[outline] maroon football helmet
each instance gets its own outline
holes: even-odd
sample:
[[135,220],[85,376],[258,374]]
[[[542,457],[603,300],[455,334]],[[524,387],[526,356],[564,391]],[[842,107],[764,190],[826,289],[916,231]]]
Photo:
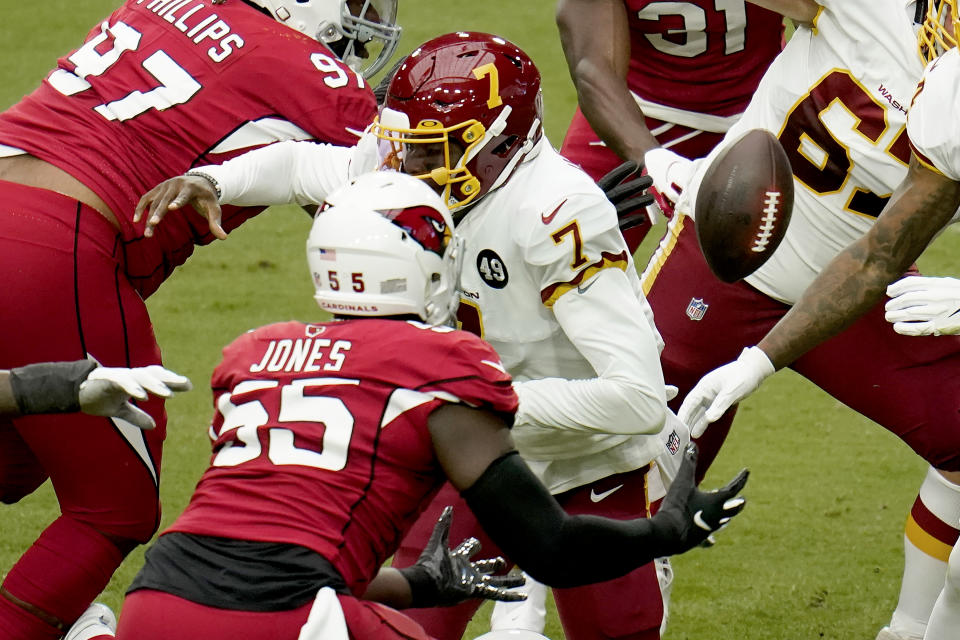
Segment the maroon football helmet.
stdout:
[[411,53],[396,72],[390,84],[381,114],[374,126],[375,135],[391,144],[388,160],[394,167],[422,179],[429,178],[442,187],[442,197],[451,210],[473,203],[502,184],[542,137],[542,104],[539,72],[531,60],[521,49],[500,37],[484,33],[456,32],[432,39]]

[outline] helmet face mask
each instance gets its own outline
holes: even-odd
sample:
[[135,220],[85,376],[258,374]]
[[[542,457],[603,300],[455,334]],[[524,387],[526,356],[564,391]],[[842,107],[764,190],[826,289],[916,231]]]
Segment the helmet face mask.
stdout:
[[[481,33],[458,32],[438,37],[424,44],[408,56],[393,77],[381,113],[373,127],[374,133],[389,145],[387,160],[390,166],[438,185],[446,204],[453,210],[472,204],[502,184],[542,137],[542,108],[539,71],[523,51],[500,37]],[[438,160],[433,167],[413,160],[425,155],[435,155]],[[442,145],[432,152],[421,151],[420,145]]]
[[948,50],[957,46],[957,35],[960,31],[960,20],[957,13],[956,0],[920,0],[918,4],[924,18],[918,33],[918,48],[921,57],[927,64]]
[[396,26],[397,0],[247,0],[253,4],[264,8],[278,21],[308,36],[325,44],[342,60],[355,71],[368,78],[381,69],[391,58],[399,41],[400,27]]
[[396,172],[382,171],[362,175],[349,185],[332,193],[315,219],[307,244],[307,256],[315,288],[315,298],[321,308],[336,315],[381,317],[414,316],[429,324],[451,324],[460,299],[457,292],[462,244],[455,234],[449,212],[435,193],[420,180]]

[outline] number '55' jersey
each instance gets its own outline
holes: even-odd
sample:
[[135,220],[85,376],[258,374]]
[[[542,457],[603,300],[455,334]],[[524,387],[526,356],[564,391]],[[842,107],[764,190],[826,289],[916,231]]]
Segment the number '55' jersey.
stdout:
[[[868,231],[891,194],[905,176],[910,154],[905,124],[907,110],[923,69],[913,25],[913,3],[902,0],[821,0],[821,8],[812,26],[800,27],[766,73],[742,118],[728,133],[725,141],[735,140],[747,129],[764,128],[777,135],[790,160],[795,180],[795,206],[785,238],[769,261],[745,281],[771,297],[792,304],[823,267],[842,249]],[[722,143],[711,155],[721,152]]]
[[227,346],[212,379],[216,411],[211,430],[213,455],[210,466],[201,479],[187,509],[168,530],[256,541],[292,543],[314,550],[333,563],[353,591],[361,593],[445,477],[435,457],[426,419],[443,402],[458,402],[513,416],[518,400],[493,348],[468,332],[392,320],[366,319],[319,324],[279,323],[248,332]]

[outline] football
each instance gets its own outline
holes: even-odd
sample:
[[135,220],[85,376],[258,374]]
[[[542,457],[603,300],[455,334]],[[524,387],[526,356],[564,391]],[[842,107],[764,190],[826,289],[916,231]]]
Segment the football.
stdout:
[[732,283],[750,275],[767,261],[784,237],[793,208],[794,190],[791,166],[784,150],[776,137],[767,130],[753,128],[718,154],[706,170],[697,194],[694,212],[696,232],[701,249],[711,270],[722,281]]

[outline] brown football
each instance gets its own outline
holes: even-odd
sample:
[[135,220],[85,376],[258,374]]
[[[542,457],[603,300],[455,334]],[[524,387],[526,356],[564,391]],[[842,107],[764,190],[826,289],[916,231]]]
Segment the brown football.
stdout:
[[719,154],[705,172],[696,200],[694,215],[697,235],[701,249],[713,273],[724,282],[732,283],[748,276],[767,261],[784,237],[793,208],[794,188],[791,167],[785,152],[776,137],[767,130],[753,128]]

